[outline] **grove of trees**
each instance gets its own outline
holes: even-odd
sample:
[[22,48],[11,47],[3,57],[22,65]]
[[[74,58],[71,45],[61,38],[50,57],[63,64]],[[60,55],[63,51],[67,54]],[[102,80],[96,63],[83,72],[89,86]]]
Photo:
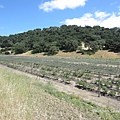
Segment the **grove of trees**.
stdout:
[[[120,29],[118,28],[113,28],[111,29],[98,26],[91,27],[89,26],[82,27],[80,26],[72,25],[66,26],[68,25],[63,25],[59,27],[52,27],[40,29],[30,30],[26,32],[12,35],[6,36],[0,36],[0,44],[1,50],[0,48],[0,53],[5,53],[10,54],[7,52],[11,51],[11,53],[18,54],[23,53],[27,51],[32,50],[32,54],[38,53],[45,52],[45,54],[52,55],[56,54],[61,50],[65,52],[70,52],[78,50],[78,48],[80,51],[78,51],[84,54],[84,53],[93,54],[99,50],[101,50],[103,49],[115,52],[120,52]],[[90,48],[88,50],[84,50],[80,49],[81,43],[82,42],[84,42],[86,47]]]

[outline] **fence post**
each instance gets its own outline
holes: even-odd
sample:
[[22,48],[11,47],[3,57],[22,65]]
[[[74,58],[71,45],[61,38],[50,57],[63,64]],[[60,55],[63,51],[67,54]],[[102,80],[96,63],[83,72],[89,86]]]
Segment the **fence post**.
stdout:
[[31,75],[33,72],[33,66],[31,61]]
[[100,90],[101,86],[100,83],[101,75],[99,71],[98,80],[98,97],[100,97]]

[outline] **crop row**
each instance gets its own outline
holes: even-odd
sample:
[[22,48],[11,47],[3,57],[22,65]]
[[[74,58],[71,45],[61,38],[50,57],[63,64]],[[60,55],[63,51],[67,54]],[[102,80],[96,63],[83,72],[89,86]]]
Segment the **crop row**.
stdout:
[[66,68],[74,70],[79,70],[95,72],[101,72],[103,74],[119,74],[120,72],[120,59],[96,59],[80,58],[73,58],[65,57],[67,58],[63,57],[46,57],[48,56],[40,57],[28,57],[24,56],[26,57],[20,56],[0,56],[0,61],[2,60],[18,62],[24,62],[37,63],[42,65],[49,66],[57,67]]
[[92,72],[88,70],[77,70],[60,67],[56,66],[56,67],[37,63],[14,61],[1,61],[1,64],[8,65],[6,66],[21,70],[22,71],[36,75],[41,77],[45,77],[50,79],[65,83],[66,84],[71,84],[81,89],[87,90],[100,93],[103,95],[108,96],[110,96],[118,99],[120,95],[120,76],[118,73],[117,75],[113,74],[103,74],[99,72]]

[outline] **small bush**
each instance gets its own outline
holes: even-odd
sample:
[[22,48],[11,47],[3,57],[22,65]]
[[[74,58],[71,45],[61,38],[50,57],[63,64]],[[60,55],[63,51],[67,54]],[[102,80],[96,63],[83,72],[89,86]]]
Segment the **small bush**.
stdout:
[[5,54],[6,55],[10,55],[10,52],[6,51]]
[[58,53],[59,52],[59,48],[55,46],[51,46],[49,49],[47,54],[49,55],[53,55]]

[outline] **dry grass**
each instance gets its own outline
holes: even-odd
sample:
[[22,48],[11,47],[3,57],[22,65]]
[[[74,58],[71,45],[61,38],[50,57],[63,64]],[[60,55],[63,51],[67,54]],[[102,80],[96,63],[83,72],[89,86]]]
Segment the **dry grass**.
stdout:
[[119,53],[109,52],[106,50],[103,51],[103,50],[100,51],[96,52],[95,55],[92,55],[96,58],[100,58],[98,57],[107,58],[120,58],[120,55],[117,54]]
[[79,110],[75,106],[57,98],[45,92],[38,86],[37,85],[34,79],[28,77],[23,75],[19,75],[15,74],[8,70],[3,68],[0,68],[0,112],[0,120],[80,120],[80,119],[84,120],[82,117],[82,115]]
[[[59,53],[54,56],[67,57],[77,57],[80,58],[78,57],[83,58],[102,58],[100,57],[105,58],[120,58],[120,55],[117,54],[119,53],[109,52],[106,50],[100,50],[93,55],[81,55],[81,53],[71,52],[65,52],[59,51]],[[31,54],[31,51],[28,51],[28,52],[21,54],[18,55],[20,56],[44,56],[44,53]]]
[[102,51],[104,50],[100,50],[93,55],[81,55],[80,53],[72,52],[66,52],[66,53],[61,51],[55,56],[69,57],[75,57],[88,58],[102,58],[100,57],[105,58],[120,58],[120,54],[119,56],[117,53],[105,51],[106,50]]

